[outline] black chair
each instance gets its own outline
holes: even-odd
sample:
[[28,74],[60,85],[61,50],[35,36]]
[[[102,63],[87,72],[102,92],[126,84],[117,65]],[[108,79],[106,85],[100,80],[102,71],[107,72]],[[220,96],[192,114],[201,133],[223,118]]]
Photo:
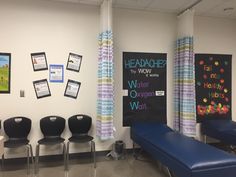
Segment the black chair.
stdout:
[[80,114],[72,116],[68,120],[68,125],[72,135],[68,140],[67,147],[67,169],[68,171],[68,167],[69,163],[68,164],[69,158],[69,147],[70,143],[86,143],[90,142],[91,146],[91,153],[93,153],[94,167],[95,169],[96,167],[96,157],[95,146],[95,142],[93,141],[93,137],[88,135],[88,133],[91,127],[92,123],[92,118],[86,115]]
[[[3,123],[4,130],[6,135],[8,136],[8,141],[7,139],[4,143],[4,147],[7,148],[16,148],[25,146],[27,149],[27,173],[28,175],[30,170],[29,161],[29,154],[31,154],[32,164],[34,165],[33,153],[31,144],[28,142],[30,142],[27,137],[28,137],[29,134],[31,129],[31,121],[29,118],[23,117],[11,117],[13,118],[6,119]],[[4,153],[2,157],[2,162],[4,162]]]
[[36,164],[35,173],[38,173],[38,167],[39,157],[40,145],[51,145],[62,144],[63,146],[63,151],[64,165],[66,170],[66,151],[65,139],[61,137],[61,135],[63,132],[65,128],[65,119],[61,117],[57,116],[48,116],[43,118],[40,121],[40,128],[42,133],[44,137],[38,141],[38,143],[36,147]]

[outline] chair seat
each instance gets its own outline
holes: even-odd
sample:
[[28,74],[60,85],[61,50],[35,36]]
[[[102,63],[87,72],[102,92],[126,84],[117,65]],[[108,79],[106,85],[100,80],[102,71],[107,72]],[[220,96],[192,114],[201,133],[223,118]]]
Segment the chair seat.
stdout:
[[29,141],[28,139],[24,139],[20,138],[21,139],[10,139],[4,142],[4,147],[11,148],[15,148],[26,145],[30,142]]
[[45,137],[41,139],[38,141],[38,144],[49,145],[59,144],[64,142],[66,140],[64,138],[58,137]]
[[93,137],[88,135],[75,135],[77,136],[73,136],[68,139],[70,142],[79,143],[89,142],[93,140]]

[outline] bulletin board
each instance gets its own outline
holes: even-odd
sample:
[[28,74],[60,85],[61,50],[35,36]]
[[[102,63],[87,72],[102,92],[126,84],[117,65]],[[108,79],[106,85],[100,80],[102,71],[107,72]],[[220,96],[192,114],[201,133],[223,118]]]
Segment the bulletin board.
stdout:
[[196,83],[195,81],[196,93],[196,104],[197,122],[201,122],[205,119],[231,119],[231,65],[232,55],[210,54],[195,54],[195,75]]
[[123,126],[130,126],[134,120],[150,121],[154,120],[166,123],[166,75],[167,53],[147,53],[127,52],[123,52],[123,91],[125,95],[123,98]]

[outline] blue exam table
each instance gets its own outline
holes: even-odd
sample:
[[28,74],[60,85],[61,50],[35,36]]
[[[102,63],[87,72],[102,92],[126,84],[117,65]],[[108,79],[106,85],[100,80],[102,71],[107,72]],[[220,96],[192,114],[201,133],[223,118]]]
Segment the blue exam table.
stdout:
[[228,153],[216,148],[186,136],[174,131],[166,125],[161,123],[155,123],[153,122],[149,123],[139,122],[135,122],[131,127],[131,138],[133,142],[139,145],[144,150],[149,153],[152,157],[160,162],[168,168],[172,172],[178,177],[236,177],[236,156]]

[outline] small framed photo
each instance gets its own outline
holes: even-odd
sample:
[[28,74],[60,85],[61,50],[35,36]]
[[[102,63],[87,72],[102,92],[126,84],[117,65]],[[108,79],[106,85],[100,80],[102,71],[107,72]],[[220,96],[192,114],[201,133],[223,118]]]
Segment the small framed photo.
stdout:
[[36,71],[47,70],[48,68],[46,56],[45,52],[40,52],[42,53],[31,53],[31,57],[34,71]]
[[43,79],[41,80],[33,81],[33,83],[36,95],[38,99],[41,98],[51,96],[51,94],[48,83],[47,79]]
[[67,64],[67,68],[65,69],[74,71],[79,72],[80,70],[80,68],[82,60],[82,56],[77,54],[71,53],[69,53],[68,61]]
[[62,65],[56,65],[52,64],[54,65],[49,65],[49,81],[52,82],[56,82],[63,83],[64,81],[64,66]]
[[11,54],[9,53],[0,53],[0,93],[10,93],[10,82],[11,66]]
[[64,94],[64,96],[70,97],[76,99],[78,95],[81,84],[80,82],[72,80],[69,79],[67,83],[66,88]]

